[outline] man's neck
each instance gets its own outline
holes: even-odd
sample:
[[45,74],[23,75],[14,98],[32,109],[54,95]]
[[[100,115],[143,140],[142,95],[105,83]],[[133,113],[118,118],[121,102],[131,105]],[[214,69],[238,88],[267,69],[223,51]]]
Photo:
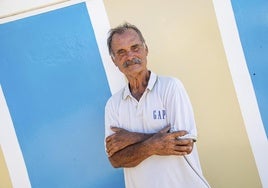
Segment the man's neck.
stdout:
[[150,75],[151,72],[147,70],[148,71],[143,72],[138,76],[134,78],[132,78],[128,80],[129,82],[129,86],[132,96],[138,100],[139,102],[139,100],[143,94],[145,90],[147,87],[149,81]]

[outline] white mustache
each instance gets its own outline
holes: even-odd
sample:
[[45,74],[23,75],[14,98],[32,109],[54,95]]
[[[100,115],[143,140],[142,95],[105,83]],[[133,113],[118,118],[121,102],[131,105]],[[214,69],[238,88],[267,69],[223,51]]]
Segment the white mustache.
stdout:
[[141,60],[138,58],[134,58],[131,60],[127,61],[123,63],[123,67],[126,68],[131,65],[137,64],[141,64]]

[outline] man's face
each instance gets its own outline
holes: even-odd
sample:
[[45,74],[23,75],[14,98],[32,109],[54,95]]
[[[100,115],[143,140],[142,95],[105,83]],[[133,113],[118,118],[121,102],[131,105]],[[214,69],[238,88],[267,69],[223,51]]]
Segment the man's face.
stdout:
[[147,58],[148,50],[146,45],[140,40],[139,36],[134,30],[130,29],[129,29],[124,32],[125,33],[119,34],[115,34],[112,39],[112,44],[111,44],[113,55],[112,59],[115,64],[119,69],[119,70],[127,76],[130,75],[134,76],[134,75],[139,73],[142,71],[147,70],[146,66],[147,64]]

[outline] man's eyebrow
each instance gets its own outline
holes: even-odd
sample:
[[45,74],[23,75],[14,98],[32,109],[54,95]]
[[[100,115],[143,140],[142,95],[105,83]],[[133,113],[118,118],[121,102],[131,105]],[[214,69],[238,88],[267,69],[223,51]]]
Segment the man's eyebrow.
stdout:
[[135,47],[141,45],[139,44],[135,44],[130,47]]
[[[138,44],[134,44],[129,47],[131,48],[136,47],[140,45],[141,44],[136,43]],[[116,52],[125,51],[126,51],[126,50],[122,48],[117,50],[116,51]]]
[[118,53],[119,53],[127,50],[124,49],[119,49],[115,52]]

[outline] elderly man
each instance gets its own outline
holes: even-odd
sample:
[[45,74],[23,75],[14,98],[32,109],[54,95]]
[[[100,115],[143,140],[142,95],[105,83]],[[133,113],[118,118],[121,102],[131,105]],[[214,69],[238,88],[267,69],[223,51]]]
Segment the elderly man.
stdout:
[[124,172],[126,188],[204,188],[209,186],[202,173],[195,144],[197,133],[191,103],[182,83],[178,79],[170,77],[159,76],[147,69],[147,62],[148,48],[140,31],[136,26],[126,23],[110,30],[107,43],[111,57],[114,63],[127,79],[128,84],[108,100],[105,109],[105,134],[106,138],[105,143],[107,155],[113,167],[117,168],[121,167],[124,168]]

